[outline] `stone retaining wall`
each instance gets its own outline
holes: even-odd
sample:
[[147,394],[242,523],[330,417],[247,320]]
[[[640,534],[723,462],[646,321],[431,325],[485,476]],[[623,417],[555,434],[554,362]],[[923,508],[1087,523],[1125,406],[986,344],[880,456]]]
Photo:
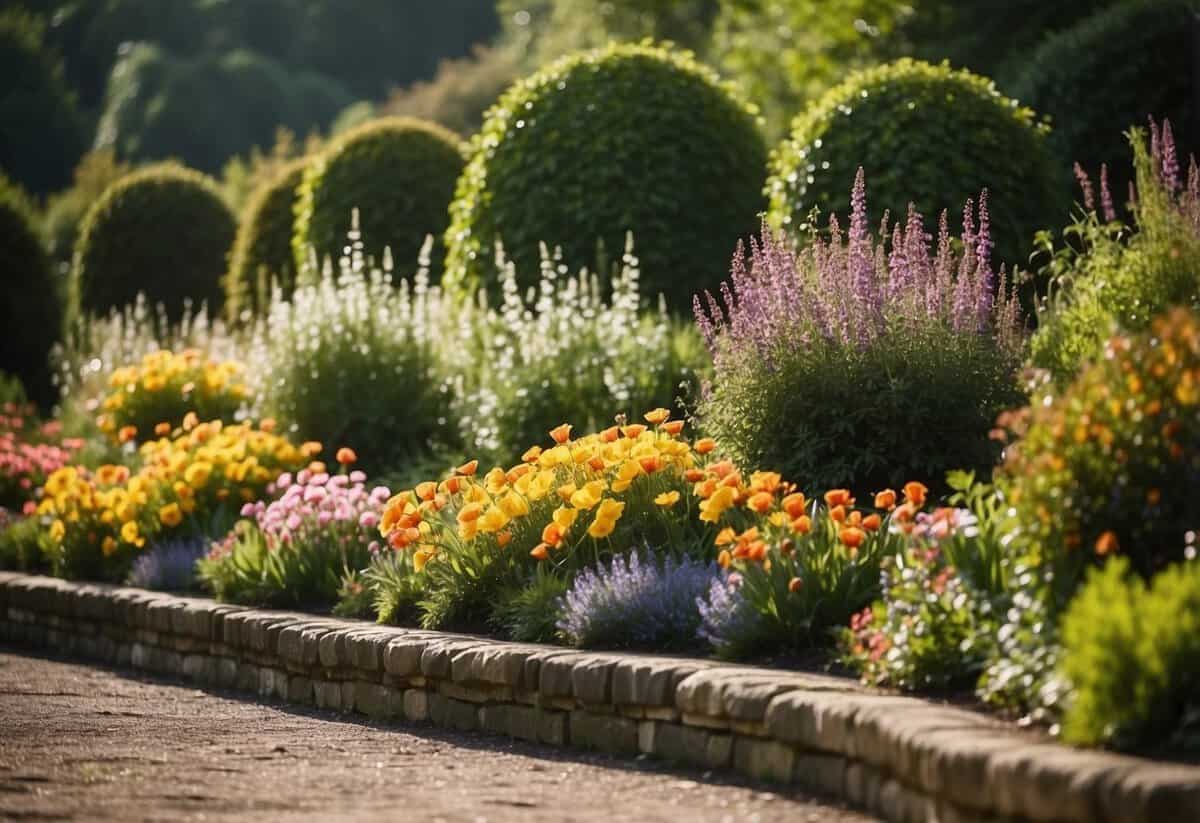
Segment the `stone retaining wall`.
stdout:
[[1064,747],[974,713],[913,698],[875,694],[842,679],[669,657],[590,653],[282,612],[243,608],[143,591],[0,572],[0,639],[184,678],[203,685],[247,691],[294,703],[510,736],[553,745],[570,745],[632,755],[643,753],[710,769],[728,769],[837,797],[893,821],[1162,821],[1172,823],[1200,820],[1200,769]]

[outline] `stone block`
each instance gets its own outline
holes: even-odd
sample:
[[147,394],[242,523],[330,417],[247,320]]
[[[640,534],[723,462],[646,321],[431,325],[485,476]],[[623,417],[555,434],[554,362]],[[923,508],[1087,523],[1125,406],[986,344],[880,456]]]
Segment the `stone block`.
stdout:
[[637,705],[648,709],[657,707],[675,710],[675,687],[685,679],[700,670],[711,668],[715,665],[702,661],[690,661],[671,658],[653,658],[630,656],[617,660],[612,670],[612,701],[617,704]]
[[793,781],[809,791],[831,797],[841,797],[843,790],[847,761],[844,757],[837,755],[806,753],[797,753],[794,760]]
[[234,686],[236,690],[246,692],[257,692],[259,688],[260,677],[259,672],[259,667],[251,663],[242,662],[238,664],[237,677]]
[[659,723],[656,731],[654,753],[661,757],[675,762],[713,769],[729,767],[733,738],[727,734],[716,733],[699,728],[669,723]]
[[391,715],[391,703],[389,699],[389,689],[377,683],[371,683],[363,681],[356,681],[354,685],[354,702],[355,710],[370,717],[378,719],[388,719]]
[[879,808],[879,797],[883,781],[883,777],[878,769],[868,764],[855,761],[847,764],[843,788],[843,797],[851,804],[862,809],[873,810]]
[[481,683],[519,688],[523,683],[523,675],[526,660],[530,654],[536,652],[536,647],[526,647],[503,643],[490,643],[475,646],[459,652],[452,658],[451,672],[450,677],[457,683]]
[[430,694],[429,699],[429,716],[434,725],[466,731],[475,731],[478,727],[478,706],[449,698],[443,696],[439,694]]
[[742,737],[735,737],[733,745],[733,762],[737,770],[754,778],[779,782],[790,782],[795,764],[796,752],[793,747],[773,740],[761,740]]
[[572,695],[581,703],[595,705],[608,705],[612,703],[611,680],[613,668],[617,659],[611,656],[590,656],[576,662],[571,669]]
[[512,691],[510,687],[481,685],[473,686],[465,686],[453,681],[447,680],[438,682],[438,692],[444,696],[458,700],[480,704],[489,703],[508,703],[512,701]]
[[231,689],[236,686],[238,677],[238,662],[234,659],[227,657],[217,658],[216,673],[216,683],[222,688]]
[[572,671],[575,665],[587,659],[586,655],[575,653],[566,653],[542,658],[539,668],[538,691],[543,702],[548,698],[573,698],[572,683]]
[[570,739],[572,745],[590,748],[614,754],[639,754],[638,721],[614,715],[596,714],[583,709],[571,711],[569,731]]
[[318,640],[318,658],[321,666],[327,669],[333,669],[341,665],[350,665],[350,659],[346,644],[349,630],[334,630],[320,636]]
[[429,720],[429,694],[421,689],[409,689],[404,691],[402,699],[403,715],[409,722],[425,722]]
[[389,674],[399,678],[408,678],[421,673],[421,657],[424,650],[431,640],[431,635],[406,632],[390,640],[384,648],[383,653],[383,663],[385,671]]
[[341,694],[342,692],[341,683],[335,681],[319,680],[312,683],[315,703],[319,708],[337,710],[342,708]]
[[296,675],[291,675],[287,681],[287,701],[294,704],[309,705],[313,704],[314,700],[314,691],[312,681],[307,677]]

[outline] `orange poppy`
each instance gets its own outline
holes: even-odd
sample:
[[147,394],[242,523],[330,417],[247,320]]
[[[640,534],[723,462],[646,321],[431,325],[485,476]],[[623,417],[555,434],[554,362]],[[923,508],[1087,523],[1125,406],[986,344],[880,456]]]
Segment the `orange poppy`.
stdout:
[[546,543],[540,543],[530,551],[530,556],[540,561],[547,560],[550,554]]
[[653,425],[658,425],[666,422],[669,418],[670,414],[669,410],[660,407],[648,412],[644,415],[644,419],[649,423]]
[[638,424],[632,424],[621,427],[621,433],[626,437],[630,439],[635,439],[641,436],[647,429],[646,425]]
[[864,531],[855,527],[848,527],[840,530],[839,537],[840,541],[850,549],[855,550],[859,548],[865,539],[866,535]]
[[347,466],[357,462],[358,459],[355,451],[348,447],[340,447],[337,451],[335,456],[336,460],[340,465]]
[[711,438],[702,438],[694,443],[694,448],[697,453],[702,455],[707,454],[715,450],[716,446],[716,442]]
[[466,476],[474,476],[478,470],[479,460],[472,460],[457,467],[456,472],[461,475]]
[[924,484],[914,481],[910,481],[904,485],[904,492],[906,500],[918,508],[924,506],[928,490]]
[[1119,540],[1115,532],[1109,530],[1100,535],[1095,544],[1095,551],[1097,555],[1102,557],[1119,551]]
[[885,489],[875,495],[874,504],[875,508],[890,511],[895,508],[897,496],[895,491],[891,489]]
[[561,445],[569,441],[572,428],[571,424],[563,423],[551,430],[549,433],[552,439],[557,443]]
[[807,504],[804,494],[800,492],[795,492],[784,497],[781,503],[784,511],[793,519],[803,515]]
[[685,421],[681,420],[672,420],[664,423],[662,427],[664,431],[673,436],[679,436],[685,425]]
[[831,508],[839,506],[850,506],[854,504],[854,499],[849,491],[845,489],[833,489],[825,493],[824,498],[826,505]]
[[764,491],[752,495],[746,503],[746,507],[759,514],[763,514],[770,510],[774,501],[773,495]]
[[881,519],[879,515],[874,513],[862,519],[861,527],[868,532],[876,532],[881,526]]

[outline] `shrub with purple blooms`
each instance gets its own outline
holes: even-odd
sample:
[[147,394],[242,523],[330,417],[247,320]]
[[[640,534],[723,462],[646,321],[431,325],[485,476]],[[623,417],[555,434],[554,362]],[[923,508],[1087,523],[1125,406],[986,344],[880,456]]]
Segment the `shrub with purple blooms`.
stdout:
[[219,599],[244,603],[267,604],[333,604],[337,599],[344,575],[364,569],[381,547],[377,530],[383,507],[391,493],[383,486],[367,489],[365,473],[358,471],[338,475],[303,470],[294,477],[283,473],[271,489],[279,496],[270,503],[247,503],[242,510],[243,519],[229,539],[216,545],[199,565],[201,577]]
[[933,237],[914,208],[893,226],[886,216],[875,237],[868,226],[865,182],[861,168],[852,191],[850,226],[845,233],[833,215],[826,235],[813,234],[809,245],[796,251],[780,236],[765,229],[762,242],[752,242],[748,263],[740,248],[719,298],[707,293],[693,307],[714,363],[714,376],[701,401],[698,413],[706,429],[742,467],[772,466],[808,489],[852,488],[881,489],[915,477],[941,479],[949,469],[970,468],[986,476],[998,453],[988,435],[997,413],[1022,401],[1015,378],[1024,347],[1019,311],[1008,272],[993,265],[987,191],[964,208],[960,243],[952,240],[945,211]]
[[752,602],[742,594],[743,577],[740,573],[732,571],[714,578],[703,596],[697,598],[696,605],[702,621],[697,635],[711,646],[718,657],[729,659],[744,659],[765,647],[769,641],[766,623]]
[[166,541],[154,544],[149,550],[137,556],[127,581],[130,586],[163,591],[180,591],[194,588],[196,581],[196,563],[210,551],[210,540],[194,537]]
[[588,569],[579,574],[563,598],[558,628],[564,640],[573,646],[592,648],[631,648],[655,650],[696,646],[701,619],[696,600],[706,593],[720,573],[715,564],[706,564],[684,557],[681,561],[668,557],[660,561],[649,551],[612,559],[611,564]]

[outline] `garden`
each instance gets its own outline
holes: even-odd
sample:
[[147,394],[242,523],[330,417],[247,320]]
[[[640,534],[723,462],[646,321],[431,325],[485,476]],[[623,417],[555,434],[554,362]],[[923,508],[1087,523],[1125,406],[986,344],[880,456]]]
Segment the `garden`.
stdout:
[[[0,13],[0,57],[24,85],[0,101],[0,265],[6,333],[0,346],[0,569],[206,595],[224,601],[571,647],[685,654],[851,676],[870,687],[961,702],[1073,744],[1193,761],[1200,746],[1200,202],[1192,4],[1181,0],[1074,0],[1065,3],[815,2],[464,0],[418,14],[308,0],[277,0],[269,13],[195,1],[27,2]],[[288,20],[295,38],[267,36]]]

